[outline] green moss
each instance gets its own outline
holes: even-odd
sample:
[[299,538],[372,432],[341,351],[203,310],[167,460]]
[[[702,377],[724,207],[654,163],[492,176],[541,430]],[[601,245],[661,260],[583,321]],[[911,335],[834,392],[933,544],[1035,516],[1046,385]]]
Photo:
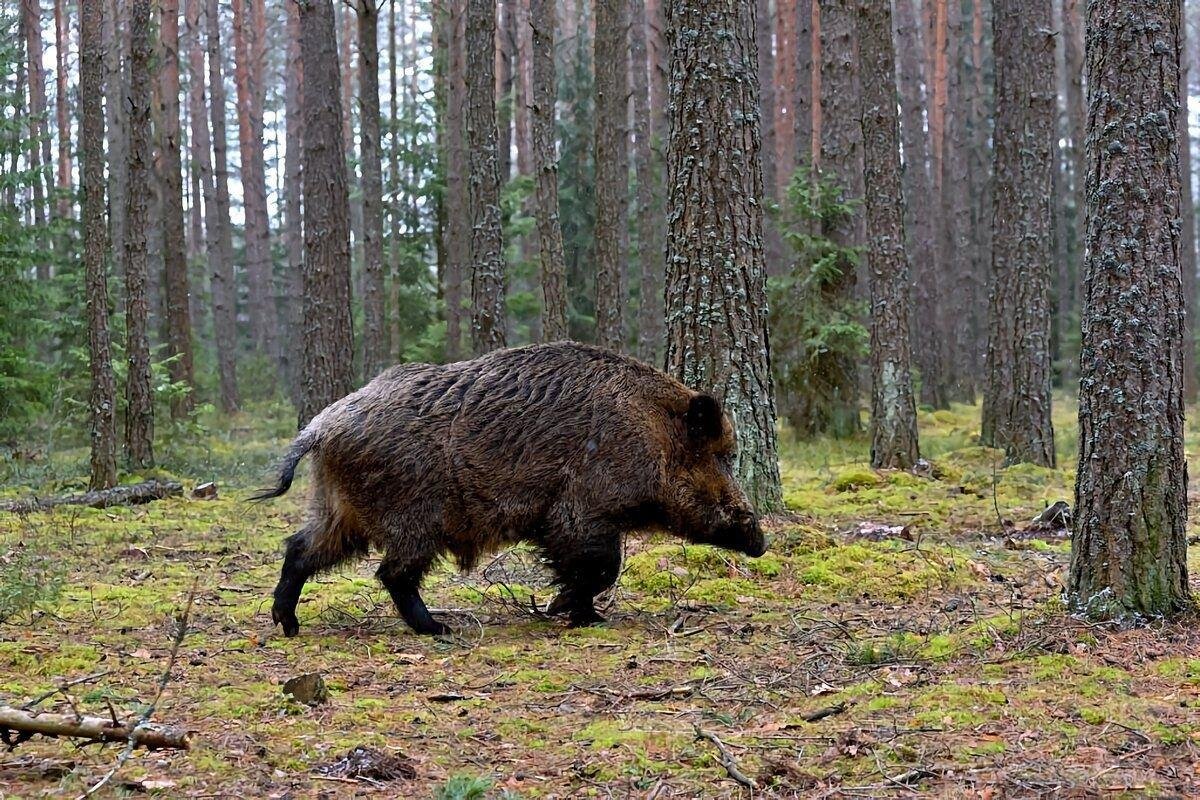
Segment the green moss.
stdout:
[[831,483],[831,487],[836,491],[841,492],[853,491],[858,489],[875,486],[881,483],[881,478],[876,472],[860,469],[850,469],[839,473]]

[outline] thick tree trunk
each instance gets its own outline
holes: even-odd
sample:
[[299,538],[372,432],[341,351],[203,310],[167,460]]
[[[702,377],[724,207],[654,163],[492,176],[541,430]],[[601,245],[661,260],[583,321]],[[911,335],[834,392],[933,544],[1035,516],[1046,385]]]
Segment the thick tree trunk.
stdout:
[[66,0],[54,0],[55,37],[56,45],[56,116],[58,132],[58,153],[56,183],[56,194],[57,216],[62,219],[71,219],[73,210],[73,198],[70,111],[68,88],[69,27],[64,7]]
[[630,50],[634,120],[634,157],[637,185],[637,228],[639,259],[641,267],[637,357],[650,364],[660,365],[664,340],[663,320],[663,274],[665,269],[662,238],[663,218],[655,197],[655,155],[651,144],[650,67],[647,58],[645,0],[630,0]]
[[301,0],[301,59],[306,68],[303,84],[304,138],[303,188],[305,250],[304,267],[304,398],[298,412],[301,427],[328,405],[351,391],[353,384],[353,344],[351,304],[349,201],[343,143],[341,98],[337,82],[339,73],[332,0]]
[[530,0],[530,20],[532,28],[532,99],[531,122],[536,181],[536,210],[540,249],[540,278],[542,294],[542,335],[545,342],[569,339],[565,266],[562,231],[559,218],[555,115],[557,93],[554,54],[556,20],[553,0]]
[[160,25],[161,59],[158,65],[161,90],[162,169],[162,189],[164,284],[168,354],[171,358],[168,368],[172,382],[185,384],[190,390],[186,393],[177,393],[172,397],[171,414],[174,419],[186,418],[193,410],[195,385],[191,330],[190,298],[184,216],[181,150],[179,52],[179,0],[161,0],[161,21]]
[[626,38],[628,0],[594,0],[595,22],[594,56],[595,74],[595,108],[593,133],[595,176],[595,216],[594,235],[596,339],[598,344],[615,351],[623,351],[625,343],[624,307],[626,302],[624,232],[627,224],[628,160],[627,132],[628,72],[628,46]]
[[904,201],[901,182],[899,129],[896,101],[895,57],[890,10],[888,3],[865,3],[858,9],[857,26],[862,97],[862,129],[865,184],[872,188],[865,195],[870,273],[872,406],[871,423],[871,461],[874,468],[912,468],[919,456],[915,406],[911,380],[909,330],[909,271],[904,234]]
[[240,403],[237,369],[237,342],[236,291],[234,269],[228,179],[226,120],[226,97],[222,64],[224,54],[220,40],[220,24],[218,0],[207,0],[206,20],[213,154],[214,201],[207,219],[210,241],[208,253],[214,324],[214,333],[220,385],[220,401],[222,409],[227,412],[237,411]]
[[1139,3],[1093,0],[1088,5],[1087,243],[1085,269],[1079,418],[1080,444],[1068,595],[1075,608],[1098,617],[1160,616],[1190,609],[1187,569],[1187,470],[1183,437],[1182,362],[1184,316],[1180,262],[1180,179],[1178,151],[1180,1],[1150,0]]
[[496,3],[492,0],[467,0],[465,37],[466,69],[466,105],[465,124],[467,136],[470,216],[472,226],[470,256],[472,271],[472,347],[477,355],[506,346],[506,272],[502,242],[495,89]]
[[126,330],[125,345],[127,360],[125,439],[126,459],[132,469],[153,467],[153,398],[151,388],[151,369],[148,333],[149,305],[147,293],[148,271],[147,233],[149,228],[148,200],[153,191],[151,129],[151,77],[150,0],[129,0],[129,17],[131,37],[129,90],[126,101],[129,119],[128,174],[125,221],[124,268],[126,287]]
[[359,48],[360,150],[362,178],[363,231],[363,376],[368,381],[387,365],[388,359],[384,344],[386,324],[384,295],[382,194],[377,40],[378,36],[378,10],[375,0],[357,0]]
[[722,400],[737,434],[739,449],[734,472],[760,514],[782,508],[776,448],[774,392],[771,379],[762,228],[763,220],[759,109],[754,5],[740,0],[667,0],[667,26],[670,51],[670,129],[667,164],[668,204],[667,265],[667,370],[693,388],[712,392]]
[[925,74],[920,33],[913,0],[896,0],[895,32],[898,54],[898,76],[904,168],[903,174],[908,236],[914,254],[921,254],[914,261],[916,305],[922,312],[912,322],[914,358],[921,377],[921,402],[936,408],[948,407],[948,399],[942,371],[941,346],[942,315],[945,309],[940,297],[939,271],[935,243],[929,159],[929,140],[925,132]]
[[[845,253],[866,243],[861,204],[864,195],[860,88],[855,56],[854,5],[850,0],[834,0],[821,7],[822,67],[821,101],[823,121],[821,131],[821,175],[836,185],[842,203],[852,205],[848,213],[831,217],[823,221],[823,235],[841,249],[843,254],[838,265],[841,276],[827,285],[826,293],[832,302],[843,304],[854,298],[857,284],[856,263]],[[827,407],[806,409],[814,432],[843,436],[853,435],[860,429],[858,365],[854,357],[844,353],[822,353],[815,356],[818,363],[816,368],[831,389]]]
[[985,444],[1005,449],[1007,461],[1053,466],[1055,458],[1051,408],[1050,320],[1049,299],[1052,183],[1054,166],[1052,148],[1055,125],[1054,45],[1049,0],[997,0],[994,7],[993,33],[996,57],[996,114],[994,172],[993,252],[986,379],[981,438]]
[[290,395],[295,406],[299,407],[302,401],[304,340],[303,331],[303,282],[304,238],[302,213],[303,111],[302,105],[303,71],[299,4],[289,1],[285,4],[286,22],[286,63],[283,70],[285,87],[285,132],[286,142],[284,194],[284,239],[287,264],[284,288],[286,298],[284,318],[288,337],[282,349]]
[[278,323],[273,286],[263,144],[265,90],[263,82],[266,49],[264,0],[232,0],[239,148],[245,217],[245,258],[249,292],[248,307],[252,339],[258,352],[274,362],[278,356]]
[[116,387],[112,363],[109,321],[106,254],[108,245],[105,215],[103,86],[105,69],[102,33],[102,6],[98,3],[85,3],[81,9],[80,24],[80,145],[83,175],[83,206],[84,262],[90,374],[89,416],[90,460],[90,489],[105,489],[116,485]]

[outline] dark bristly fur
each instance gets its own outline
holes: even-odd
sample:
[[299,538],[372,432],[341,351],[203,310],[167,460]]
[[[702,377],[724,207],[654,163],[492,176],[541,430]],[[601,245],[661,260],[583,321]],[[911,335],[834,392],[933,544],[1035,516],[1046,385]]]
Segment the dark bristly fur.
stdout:
[[662,528],[690,540],[761,556],[766,544],[756,517],[732,475],[733,431],[718,402],[635,360],[582,344],[557,343],[497,351],[474,360],[446,365],[404,365],[388,369],[363,388],[324,409],[300,434],[286,455],[276,487],[256,496],[262,500],[286,493],[300,458],[312,453],[314,486],[307,526],[289,538],[272,614],[289,637],[299,632],[295,609],[304,583],[310,576],[375,547],[384,553],[377,574],[406,622],[418,633],[439,634],[447,629],[430,615],[418,592],[422,578],[441,555],[452,554],[462,569],[471,569],[481,556],[518,540],[536,543],[553,568],[560,591],[550,608],[578,625],[599,621],[592,599],[615,582],[620,569],[622,536],[637,529]]

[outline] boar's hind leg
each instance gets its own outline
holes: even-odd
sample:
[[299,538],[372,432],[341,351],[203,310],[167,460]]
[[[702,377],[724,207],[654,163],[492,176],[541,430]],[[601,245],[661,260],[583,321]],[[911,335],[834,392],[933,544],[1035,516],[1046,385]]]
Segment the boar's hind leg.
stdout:
[[545,543],[546,552],[556,575],[555,583],[560,586],[560,591],[548,609],[548,614],[567,614],[572,627],[582,627],[605,621],[594,608],[594,597],[613,585],[619,576],[621,561],[621,533],[610,524],[596,522],[568,534],[548,536]]
[[450,632],[449,628],[433,618],[419,593],[420,583],[430,565],[429,560],[417,564],[393,558],[390,554],[385,556],[376,573],[378,578],[389,593],[400,615],[414,632],[424,635],[442,635]]
[[298,633],[299,627],[295,611],[305,582],[315,574],[334,566],[348,554],[338,554],[334,558],[322,548],[312,546],[314,532],[313,528],[306,528],[287,538],[287,545],[279,582],[275,588],[272,615],[273,621],[282,626],[285,636],[292,637]]

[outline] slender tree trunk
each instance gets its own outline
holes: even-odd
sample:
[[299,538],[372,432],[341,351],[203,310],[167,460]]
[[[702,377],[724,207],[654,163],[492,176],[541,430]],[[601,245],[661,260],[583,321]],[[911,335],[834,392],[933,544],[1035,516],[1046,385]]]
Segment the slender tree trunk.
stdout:
[[1050,202],[1053,174],[1052,141],[1055,131],[1054,47],[1049,0],[996,0],[993,24],[996,59],[996,96],[994,234],[992,281],[989,309],[988,366],[981,439],[987,445],[1004,448],[1008,461],[1054,466],[1055,458],[1051,414],[1050,313],[1048,297],[1051,232]]
[[125,450],[130,467],[136,470],[153,467],[153,432],[154,420],[148,328],[149,324],[147,232],[149,228],[148,200],[153,190],[151,129],[151,77],[150,0],[129,0],[129,17],[131,36],[129,93],[126,101],[129,123],[127,203],[125,217],[124,267],[126,287],[126,354],[128,359],[126,389]]
[[[29,139],[28,161],[31,171],[29,181],[32,187],[34,224],[44,231],[47,220],[47,171],[50,161],[50,138],[48,134],[46,113],[45,76],[41,27],[41,15],[40,0],[21,0],[21,29],[26,47],[28,83]],[[39,281],[47,281],[50,276],[50,261],[46,256],[38,255],[36,265],[36,273]]]
[[812,59],[810,99],[812,103],[811,132],[812,138],[810,160],[811,169],[814,179],[819,173],[822,165],[820,160],[823,137],[822,76],[823,52],[822,46],[821,1],[811,2],[811,30]]
[[516,0],[496,0],[497,10],[497,26],[495,50],[496,110],[498,137],[498,169],[501,186],[507,184],[511,177],[511,157],[513,110],[513,62],[514,40],[513,36],[515,17],[513,5]]
[[763,220],[759,109],[754,4],[735,0],[667,0],[667,26],[670,49],[670,133],[668,146],[667,323],[666,369],[691,387],[718,395],[732,419],[739,445],[735,475],[760,514],[782,508],[776,448],[774,393],[771,380],[762,225]]
[[540,278],[542,294],[542,332],[544,342],[569,339],[565,266],[562,232],[559,218],[555,115],[557,91],[554,56],[555,26],[554,0],[530,0],[530,20],[533,31],[532,52],[532,108],[531,121],[536,180],[536,205],[540,247]]
[[1198,392],[1198,383],[1196,349],[1196,253],[1195,249],[1196,237],[1195,209],[1191,181],[1191,141],[1188,120],[1188,44],[1185,23],[1182,19],[1179,27],[1180,63],[1180,86],[1181,108],[1177,115],[1179,144],[1179,155],[1181,186],[1181,228],[1180,263],[1184,296],[1185,320],[1183,358],[1184,403],[1196,403]]
[[384,332],[387,325],[383,297],[384,291],[381,159],[379,136],[380,122],[377,44],[378,11],[374,0],[357,0],[358,17],[360,122],[360,152],[362,176],[363,232],[363,376],[368,380],[385,368],[388,360],[384,344]]
[[[400,99],[398,89],[397,2],[390,2],[388,8],[389,146],[388,206],[389,210],[389,271],[393,278],[393,290],[389,291],[388,297],[395,297],[400,268],[401,221],[400,204],[396,201],[402,185],[399,136],[401,124]],[[450,99],[449,85],[450,53],[455,15],[452,5],[455,0],[446,0],[435,7],[435,25],[441,26],[442,31],[437,41],[445,74],[442,101],[437,104],[439,157],[444,179],[448,179],[447,140],[450,134],[447,129],[446,116]],[[448,252],[446,245],[446,227],[451,223],[447,215],[449,202],[446,198],[453,192],[461,192],[463,188],[447,185],[439,202],[440,213],[446,218],[438,233],[439,282],[438,287],[438,298],[446,303],[445,289],[449,279]],[[403,346],[398,313],[391,316],[393,324],[387,328],[388,352],[393,353],[392,338],[402,354]],[[449,353],[449,331],[447,331],[447,356]],[[461,141],[461,121],[458,134]]]
[[970,247],[970,207],[968,166],[969,138],[967,127],[968,112],[963,45],[966,41],[961,4],[953,1],[948,4],[946,26],[947,40],[945,52],[946,71],[945,108],[943,115],[943,133],[941,209],[939,217],[942,221],[941,236],[943,275],[949,289],[947,296],[952,308],[963,309],[963,313],[942,317],[948,324],[942,339],[948,346],[946,356],[952,378],[950,382],[951,399],[972,404],[976,401],[975,375],[980,371],[983,346],[978,343],[986,337],[977,334],[976,312],[982,292],[978,287]]
[[241,173],[245,214],[245,261],[249,288],[248,307],[252,339],[258,352],[274,362],[278,355],[278,323],[273,287],[263,145],[264,105],[263,71],[265,67],[265,0],[233,0],[235,68]]
[[1098,618],[1155,617],[1190,610],[1187,564],[1187,468],[1184,449],[1184,410],[1182,397],[1183,289],[1180,268],[1180,179],[1178,151],[1180,1],[1150,0],[1140,3],[1093,0],[1088,5],[1087,229],[1079,417],[1080,443],[1068,597],[1076,608]]
[[[1085,108],[1084,85],[1084,34],[1082,18],[1086,0],[1063,0],[1063,24],[1062,33],[1065,55],[1067,124],[1070,144],[1070,159],[1072,171],[1073,221],[1072,251],[1074,258],[1071,271],[1070,292],[1064,304],[1067,319],[1078,326],[1079,308],[1079,290],[1083,281],[1084,242],[1087,227],[1086,212],[1087,201],[1086,196]],[[1076,365],[1072,363],[1072,375]]]
[[463,278],[473,274],[471,262],[472,214],[467,184],[468,174],[464,116],[467,100],[465,27],[466,19],[466,0],[448,0],[447,104],[444,119],[447,186],[446,191],[446,223],[445,234],[446,267],[443,290],[447,328],[446,357],[453,362],[463,355],[462,319],[463,315]]
[[[845,304],[854,298],[857,284],[856,265],[845,253],[848,249],[862,246],[865,242],[861,204],[864,195],[860,88],[855,56],[854,5],[851,0],[832,0],[821,7],[822,65],[821,103],[823,116],[821,147],[821,173],[836,185],[842,202],[853,207],[849,213],[823,221],[823,235],[841,249],[843,254],[838,265],[841,275],[829,285],[827,293],[834,302]],[[813,431],[838,436],[852,435],[860,429],[857,364],[852,355],[823,353],[816,357],[821,363],[816,367],[832,390],[828,408],[810,408]]]
[[992,228],[990,125],[992,115],[985,77],[989,69],[985,39],[985,5],[989,0],[973,0],[971,24],[971,61],[973,82],[969,107],[970,138],[967,156],[969,177],[966,185],[969,220],[966,224],[971,255],[971,361],[973,374],[980,372],[986,356],[987,327],[984,306],[990,281]]
[[[215,191],[212,172],[211,143],[208,116],[204,38],[201,22],[203,0],[187,0],[185,8],[186,25],[189,39],[188,56],[190,137],[189,145],[193,178],[193,227],[198,261],[202,264],[204,255],[215,250],[214,234],[217,227],[215,220]],[[223,390],[228,378],[222,370],[226,367],[218,353],[218,378]],[[203,239],[199,235],[201,213],[206,216]],[[193,320],[198,321],[200,315],[194,315]]]
[[195,384],[191,332],[190,295],[186,252],[181,152],[179,52],[179,0],[161,0],[161,19],[160,34],[162,59],[158,66],[161,85],[163,191],[164,289],[168,351],[172,358],[167,365],[173,382],[187,385],[189,392],[174,394],[170,411],[174,419],[183,419],[194,410],[194,394]]
[[646,363],[660,364],[664,341],[663,318],[663,242],[659,233],[663,228],[663,216],[659,213],[654,190],[656,185],[654,154],[651,144],[651,123],[649,65],[647,60],[645,0],[630,0],[630,49],[634,119],[634,157],[637,185],[637,215],[638,246],[641,269],[637,356]]
[[353,384],[353,341],[350,290],[350,236],[348,191],[343,142],[341,98],[337,83],[339,71],[332,0],[301,0],[301,60],[305,67],[302,102],[304,115],[303,167],[305,256],[304,261],[304,360],[305,392],[298,416],[302,427],[326,406],[351,391]]
[[[795,170],[795,109],[793,104],[796,96],[797,78],[797,0],[774,0],[775,16],[775,109],[774,157],[781,187],[786,186]],[[767,18],[759,17],[760,27],[767,27]]]
[[626,39],[628,0],[594,0],[596,30],[594,44],[595,84],[595,109],[593,135],[595,172],[595,214],[594,241],[597,344],[615,351],[623,351],[625,343],[624,311],[626,292],[624,281],[626,255],[622,247],[624,230],[627,224],[628,154],[627,142],[628,44]]
[[[767,155],[762,160],[764,187],[764,199],[769,202],[781,202],[786,195],[786,188],[790,177],[785,171],[777,169],[775,155],[777,151],[776,130],[781,121],[776,119],[779,112],[775,87],[776,64],[774,50],[773,27],[774,18],[771,12],[771,0],[756,0],[756,45],[758,53],[758,71],[760,90],[760,118],[763,152]],[[764,237],[766,257],[766,268],[769,275],[780,275],[786,272],[790,261],[777,220],[767,216],[764,220]]]
[[240,399],[237,372],[237,341],[236,290],[233,257],[226,126],[226,97],[222,63],[221,30],[218,0],[206,0],[206,23],[214,170],[214,202],[208,220],[211,242],[208,253],[214,324],[214,335],[220,383],[220,398],[222,410],[230,413],[239,409]]
[[105,72],[102,26],[103,7],[98,3],[84,3],[81,8],[80,25],[80,138],[83,179],[84,260],[90,373],[91,381],[89,403],[91,457],[90,489],[102,489],[114,486],[117,481],[116,456],[116,387],[112,363],[109,321],[106,253],[108,246],[105,216],[103,84]]
[[285,229],[284,233],[287,267],[284,288],[286,297],[285,316],[288,335],[282,354],[286,361],[285,371],[293,404],[299,408],[303,397],[304,342],[303,329],[303,287],[304,239],[302,212],[303,179],[302,175],[304,127],[302,102],[303,82],[303,64],[301,56],[300,8],[297,2],[286,2],[286,63],[284,69],[285,95],[285,134],[286,140],[284,206]]
[[472,225],[470,255],[472,270],[472,346],[477,355],[506,346],[506,273],[502,242],[495,89],[496,8],[494,0],[467,0],[465,37],[466,69],[466,103],[465,126],[467,135],[470,215]]
[[909,271],[904,235],[904,201],[901,182],[899,128],[896,103],[895,52],[889,3],[863,3],[856,16],[862,89],[862,128],[865,182],[872,190],[865,193],[870,273],[872,406],[871,423],[871,459],[873,468],[912,468],[919,456],[916,417],[910,370],[909,317]]
[[56,111],[58,134],[58,153],[56,183],[57,216],[62,219],[70,219],[73,213],[71,140],[68,61],[69,51],[69,32],[64,5],[66,0],[54,0],[55,37],[56,45]]
[[811,166],[812,137],[812,119],[814,96],[811,91],[813,66],[813,37],[812,20],[814,0],[796,0],[796,34],[795,53],[796,65],[795,88],[791,98],[795,143],[794,164],[798,166]]
[[129,25],[127,12],[128,6],[125,0],[107,0],[104,17],[105,67],[105,106],[109,172],[108,176],[109,240],[116,254],[113,261],[120,264],[124,263],[123,253],[126,240],[126,209],[128,193],[128,146],[130,138],[129,122],[125,99],[129,92],[127,63],[129,51],[128,42]]
[[946,308],[939,295],[939,273],[934,231],[934,218],[928,156],[928,139],[925,132],[925,77],[920,35],[913,0],[896,0],[895,33],[897,43],[899,94],[902,113],[901,131],[904,162],[904,191],[907,201],[907,229],[913,253],[922,255],[914,260],[916,305],[922,312],[911,321],[915,361],[921,377],[921,402],[936,408],[946,408],[948,403],[940,358],[942,315]]

